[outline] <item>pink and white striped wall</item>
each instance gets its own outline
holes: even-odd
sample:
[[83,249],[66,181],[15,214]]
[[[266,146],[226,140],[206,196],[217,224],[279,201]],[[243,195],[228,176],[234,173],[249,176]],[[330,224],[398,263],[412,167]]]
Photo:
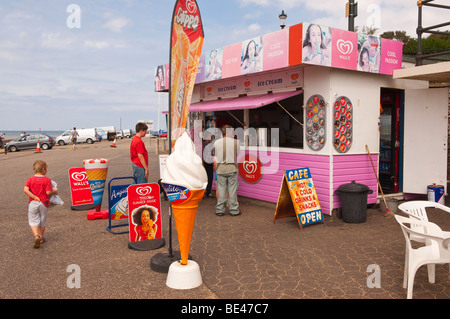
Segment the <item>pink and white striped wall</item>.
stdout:
[[[307,167],[310,169],[311,173],[322,210],[324,214],[331,215],[333,209],[341,207],[339,195],[335,195],[335,191],[341,185],[354,181],[361,184],[367,185],[374,192],[368,195],[368,204],[373,204],[377,202],[377,181],[368,155],[322,155],[287,153],[269,153],[269,154],[247,151],[247,153],[251,153],[258,156],[261,162],[271,170],[277,167],[277,170],[273,173],[267,174],[264,172],[263,176],[259,182],[255,184],[250,184],[246,182],[239,177],[239,184],[238,195],[259,200],[276,203],[282,184],[284,171],[291,169]],[[372,154],[372,159],[376,168],[378,167],[378,155]],[[242,152],[239,158],[245,154]]]

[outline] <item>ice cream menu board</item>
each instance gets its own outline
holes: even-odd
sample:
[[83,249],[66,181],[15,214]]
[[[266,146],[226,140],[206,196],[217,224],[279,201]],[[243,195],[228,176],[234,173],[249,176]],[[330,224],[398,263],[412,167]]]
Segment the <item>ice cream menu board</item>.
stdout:
[[321,150],[324,146],[326,142],[326,102],[321,95],[312,95],[308,100],[306,106],[306,138],[307,144],[312,150],[317,151]]
[[299,168],[285,171],[275,214],[275,219],[287,217],[295,215],[301,228],[306,225],[309,225],[320,222],[324,222],[324,218],[313,181],[309,168]]
[[340,153],[346,153],[351,148],[353,141],[353,106],[350,100],[346,96],[341,96],[335,100],[334,105],[334,148]]

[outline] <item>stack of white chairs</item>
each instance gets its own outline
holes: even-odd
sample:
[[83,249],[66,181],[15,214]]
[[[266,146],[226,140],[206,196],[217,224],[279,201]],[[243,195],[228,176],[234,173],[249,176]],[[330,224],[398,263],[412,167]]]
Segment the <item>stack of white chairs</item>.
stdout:
[[[417,269],[423,265],[427,265],[428,271],[428,278],[430,283],[435,283],[435,264],[450,264],[450,232],[445,232],[437,225],[429,221],[425,208],[438,208],[450,213],[450,208],[435,202],[423,201],[410,201],[399,205],[399,209],[409,217],[397,215],[395,217],[397,221],[400,225],[406,241],[404,280],[403,281],[403,288],[407,288],[407,298],[412,299],[414,279]],[[418,249],[412,242],[424,243]]]

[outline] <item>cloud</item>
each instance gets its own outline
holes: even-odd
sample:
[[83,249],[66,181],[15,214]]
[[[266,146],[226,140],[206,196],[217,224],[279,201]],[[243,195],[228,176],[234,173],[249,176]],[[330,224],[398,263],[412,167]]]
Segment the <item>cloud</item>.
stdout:
[[244,15],[244,19],[253,19],[260,18],[263,14],[263,12],[259,10],[258,11],[254,11],[250,13],[248,13]]
[[248,26],[248,31],[253,32],[251,33],[256,32],[257,32],[261,30],[261,25],[260,25],[256,23],[252,24]]
[[103,25],[103,27],[113,32],[117,33],[121,33],[123,29],[129,25],[130,23],[130,21],[128,19],[121,17],[117,18],[114,18],[110,20]]
[[[244,0],[242,1],[241,2],[241,6],[256,5],[264,7],[269,7],[267,6],[276,7],[287,9],[304,6],[305,1],[291,0]],[[313,2],[313,6],[315,6],[319,3],[321,3],[322,2]],[[334,0],[333,3],[334,4],[337,2]]]
[[21,58],[17,55],[9,51],[6,51],[0,50],[0,60],[4,60],[10,63],[12,62],[16,62],[21,60]]
[[103,49],[107,48],[111,45],[108,42],[104,41],[96,41],[86,40],[84,43],[84,47],[88,48]]
[[[240,3],[241,6],[245,6],[253,4],[261,6],[267,6],[272,2],[268,0],[242,0]],[[272,1],[275,2],[277,1]]]
[[41,46],[44,48],[53,49],[57,49],[61,50],[66,49],[73,43],[72,39],[63,37],[60,33],[43,33],[41,36]]

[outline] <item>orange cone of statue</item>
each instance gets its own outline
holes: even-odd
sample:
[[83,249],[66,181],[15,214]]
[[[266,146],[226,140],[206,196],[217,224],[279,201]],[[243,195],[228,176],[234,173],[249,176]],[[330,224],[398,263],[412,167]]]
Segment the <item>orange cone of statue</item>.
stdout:
[[166,192],[171,203],[176,226],[181,258],[181,265],[187,265],[191,239],[193,231],[198,204],[200,203],[207,185],[207,175],[202,163],[201,159],[195,152],[194,144],[186,131],[176,142],[174,152],[167,158],[166,165],[166,169],[163,174],[162,180],[162,184]]
[[191,191],[191,196],[183,203],[179,205],[172,205],[173,214],[175,221],[180,249],[181,261],[182,266],[187,264],[190,246],[191,239],[193,232],[198,205],[202,200],[205,189],[202,190],[197,190]]

